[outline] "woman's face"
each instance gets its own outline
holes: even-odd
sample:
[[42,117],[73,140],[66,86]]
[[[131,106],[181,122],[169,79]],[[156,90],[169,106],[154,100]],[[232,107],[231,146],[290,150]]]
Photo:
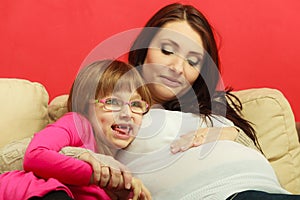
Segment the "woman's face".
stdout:
[[[137,102],[141,101],[141,96],[136,92],[132,94],[131,92],[124,90],[126,91],[115,92],[111,95],[99,99],[99,103],[96,103],[94,109],[96,115],[96,119],[90,116],[93,125],[97,140],[103,142],[108,142],[110,147],[112,143],[112,145],[117,148],[124,148],[128,146],[132,142],[138,131],[142,121],[143,114],[139,114],[132,112],[128,102],[132,102],[131,107],[136,107],[132,109],[138,109],[139,103]],[[109,108],[117,108],[121,109],[113,111]]]
[[154,38],[150,44],[142,70],[142,74],[145,80],[148,85],[155,103],[163,103],[183,94],[191,87],[199,75],[204,54],[203,44],[200,35],[195,31],[184,21],[179,21],[175,22],[170,22],[164,25]]

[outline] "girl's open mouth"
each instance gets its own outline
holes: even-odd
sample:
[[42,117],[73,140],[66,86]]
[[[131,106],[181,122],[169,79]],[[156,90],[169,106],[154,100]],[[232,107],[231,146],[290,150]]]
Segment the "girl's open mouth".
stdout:
[[111,127],[114,133],[115,133],[115,137],[122,139],[128,139],[132,134],[133,127],[131,125],[127,124],[113,124]]

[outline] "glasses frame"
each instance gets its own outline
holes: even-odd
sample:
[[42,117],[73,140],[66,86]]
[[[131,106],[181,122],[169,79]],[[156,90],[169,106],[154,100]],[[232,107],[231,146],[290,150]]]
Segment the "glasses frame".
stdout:
[[[128,105],[132,113],[139,114],[144,114],[148,112],[149,110],[149,105],[146,101],[142,100],[134,100],[127,102],[124,101],[118,98],[117,98],[107,97],[109,98],[99,99],[95,99],[95,103],[102,103],[104,105],[104,109],[106,109],[108,111],[121,111],[121,110],[123,106]],[[107,108],[106,105],[107,105],[106,102],[109,99],[117,99],[122,102],[122,106],[121,104],[120,109],[114,110]],[[146,110],[145,111],[140,113],[141,112],[137,112],[132,109],[131,104],[133,102],[137,102],[135,101],[144,102],[145,102],[146,106]]]

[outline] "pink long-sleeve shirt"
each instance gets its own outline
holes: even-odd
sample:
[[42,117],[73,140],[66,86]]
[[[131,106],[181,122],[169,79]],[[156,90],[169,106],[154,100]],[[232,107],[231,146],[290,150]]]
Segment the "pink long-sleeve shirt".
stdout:
[[[92,127],[88,120],[79,114],[73,113],[67,113],[55,123],[49,125],[41,131],[35,134],[25,153],[24,164],[25,175],[18,171],[14,172],[23,180],[23,187],[18,191],[26,189],[25,194],[34,193],[36,196],[43,195],[51,188],[55,190],[61,188],[67,192],[72,197],[76,199],[85,200],[110,199],[104,191],[98,186],[88,184],[92,175],[92,168],[88,163],[59,153],[62,148],[66,146],[83,147],[95,151],[96,147]],[[36,177],[40,177],[45,180],[41,180],[34,178],[32,172],[33,172]],[[10,176],[16,176],[16,174],[10,174]],[[40,181],[40,185],[35,182]],[[38,187],[34,187],[35,183]]]

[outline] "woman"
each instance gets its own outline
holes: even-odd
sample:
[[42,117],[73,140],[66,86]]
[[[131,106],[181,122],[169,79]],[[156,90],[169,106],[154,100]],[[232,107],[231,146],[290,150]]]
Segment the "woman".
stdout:
[[[217,48],[212,31],[208,22],[202,14],[192,6],[175,3],[167,6],[158,11],[148,22],[143,30],[137,38],[131,49],[129,56],[129,62],[138,68],[149,87],[152,97],[156,103],[163,106],[167,111],[160,109],[150,113],[149,122],[165,115],[164,126],[153,126],[157,129],[156,135],[144,128],[144,134],[140,134],[126,150],[119,152],[118,158],[149,187],[154,199],[274,199],[300,199],[300,195],[292,195],[281,187],[271,166],[262,154],[254,150],[227,139],[218,141],[213,132],[207,132],[207,143],[177,155],[170,154],[167,147],[175,137],[180,136],[188,139],[187,148],[194,146],[203,140],[201,131],[192,132],[193,138],[190,134],[183,136],[184,132],[182,127],[187,126],[199,127],[199,121],[194,120],[196,114],[202,118],[200,125],[213,126],[235,126],[242,130],[259,148],[255,133],[249,122],[242,118],[239,114],[241,104],[234,104],[233,99],[238,100],[235,96],[231,94],[231,89],[223,91],[217,91],[217,86],[220,79],[219,70],[219,60]],[[177,135],[166,131],[173,126],[178,130],[177,122],[183,122]],[[168,116],[175,111],[181,111],[185,113],[175,112],[174,117],[168,121]],[[177,144],[183,145],[175,142],[173,152],[179,151]],[[180,120],[175,118],[181,114]]]
[[[192,6],[179,4],[172,4],[163,8],[159,11],[149,20],[144,29],[135,41],[129,54],[128,62],[135,66],[139,66],[139,70],[144,78],[146,82],[157,81],[163,84],[150,84],[150,90],[153,98],[166,109],[187,112],[209,116],[213,114],[224,116],[233,122],[236,126],[246,133],[247,137],[244,137],[243,133],[239,134],[238,141],[243,143],[245,140],[247,146],[251,145],[251,141],[248,140],[248,137],[259,147],[254,130],[249,123],[239,115],[241,108],[241,104],[234,104],[232,99],[238,100],[231,92],[232,88],[224,91],[217,91],[217,86],[221,78],[219,72],[220,68],[218,51],[211,26],[202,13]],[[166,77],[159,77],[160,72],[163,68],[159,67],[157,77],[153,73],[154,66],[150,63],[158,63],[162,66],[166,66],[173,65],[177,56],[179,65],[183,62],[186,66],[180,66],[182,71],[178,71],[174,66],[171,73]],[[180,90],[182,86],[180,85],[176,87],[168,86],[167,90],[162,87],[166,82],[174,82],[170,77],[177,78],[181,76],[185,76],[185,78],[191,86],[185,93],[177,94],[175,90]],[[178,28],[170,34],[172,27],[169,22],[186,22],[180,24]],[[190,45],[185,49],[177,46],[176,41],[179,39]],[[159,41],[155,40],[156,34],[164,38],[173,37],[173,39],[168,41],[163,39]],[[234,139],[237,134],[233,134],[230,139]],[[164,28],[162,32],[160,28]],[[148,67],[140,67],[143,65]],[[170,93],[173,89],[174,93]]]

